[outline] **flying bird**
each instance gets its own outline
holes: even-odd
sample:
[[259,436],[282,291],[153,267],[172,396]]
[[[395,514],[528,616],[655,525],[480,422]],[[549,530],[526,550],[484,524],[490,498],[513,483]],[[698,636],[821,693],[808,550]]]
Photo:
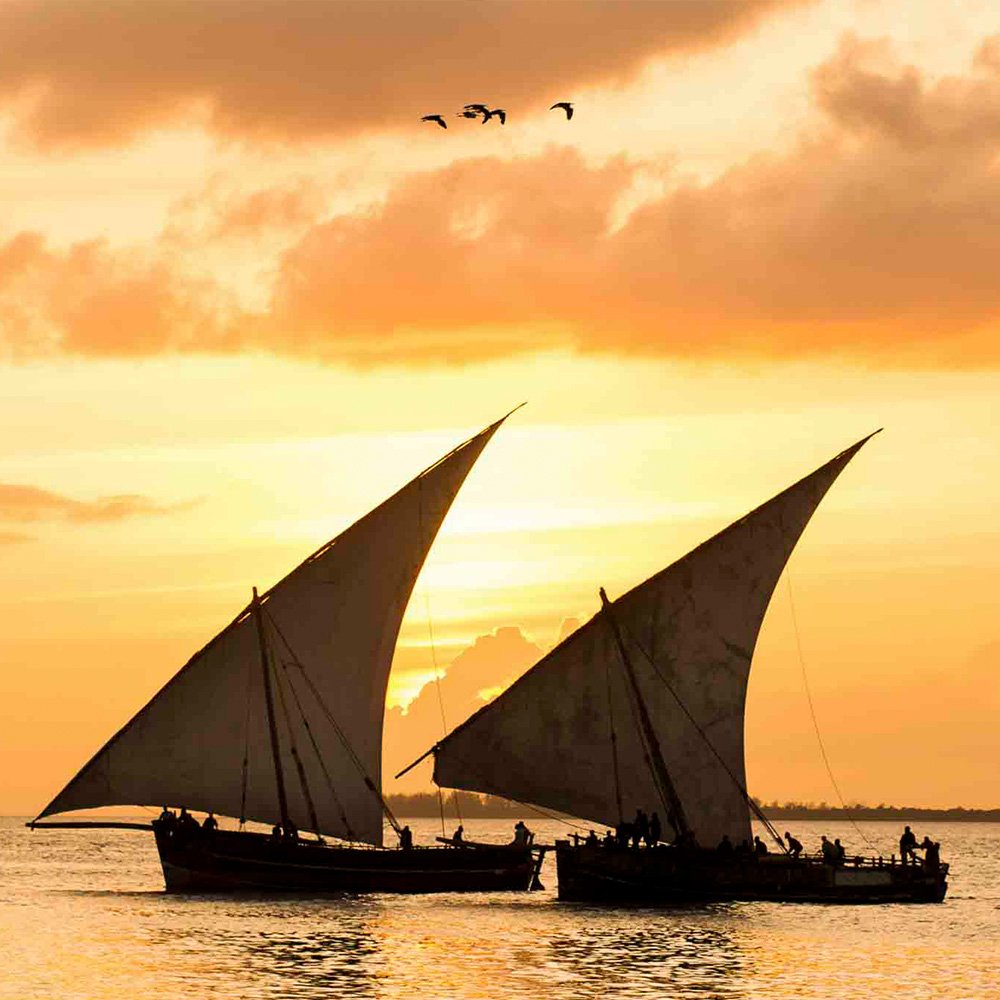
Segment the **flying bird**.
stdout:
[[456,117],[462,117],[468,119],[475,119],[479,117],[479,112],[474,111],[470,110],[464,110],[457,113]]
[[486,110],[482,123],[485,124],[493,117],[499,117],[501,126],[506,123],[506,113],[504,109],[499,108],[491,110]]
[[422,117],[420,121],[427,122],[435,122],[442,128],[447,129],[447,125],[442,115],[427,115]]
[[561,109],[565,111],[567,120],[572,119],[574,112],[574,105],[570,102],[557,102],[551,106],[549,110]]
[[485,105],[476,103],[474,104],[468,104],[464,106],[465,112],[473,112],[473,116],[481,114],[484,115],[489,115],[489,108]]

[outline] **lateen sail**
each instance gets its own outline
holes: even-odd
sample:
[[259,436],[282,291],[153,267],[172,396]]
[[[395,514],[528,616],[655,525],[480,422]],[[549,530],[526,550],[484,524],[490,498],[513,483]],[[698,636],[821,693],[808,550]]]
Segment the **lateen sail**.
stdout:
[[[442,521],[474,462],[499,425],[499,421],[455,449],[300,565],[262,597],[261,611],[269,657],[289,816],[297,827],[376,844],[382,843],[382,809],[375,789],[380,788],[382,731],[386,685],[401,621],[417,576]],[[107,805],[176,805],[269,823],[280,822],[275,772],[268,734],[258,631],[249,608],[190,660],[158,694],[112,738],[39,815]],[[311,822],[309,797],[319,823]]]
[[[735,844],[750,835],[743,750],[745,696],[754,646],[770,597],[793,548],[820,500],[867,437],[614,602],[612,609],[689,826],[700,844],[714,845],[727,833]],[[637,808],[665,813],[645,759],[633,700],[606,615],[600,613],[566,639],[507,690],[435,746],[434,780],[441,786],[490,793],[557,810],[606,826],[631,818]],[[616,768],[623,812],[619,817],[616,792]],[[617,738],[617,769],[611,739],[612,728]]]

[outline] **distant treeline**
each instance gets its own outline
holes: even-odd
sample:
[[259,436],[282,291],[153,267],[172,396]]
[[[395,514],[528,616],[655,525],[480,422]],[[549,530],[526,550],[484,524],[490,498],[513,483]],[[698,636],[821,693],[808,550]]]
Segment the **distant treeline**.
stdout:
[[[859,804],[846,807],[831,806],[826,803],[764,802],[754,799],[771,820],[834,820],[879,821],[1000,822],[1000,809],[976,809],[960,807],[941,809],[887,805],[868,806]],[[442,793],[445,813],[447,818],[520,818],[547,812],[494,796],[457,792]],[[414,818],[439,817],[442,803],[436,793],[420,794],[387,796],[388,805],[395,815]]]
[[777,802],[764,803],[757,801],[767,817],[773,820],[779,819],[883,821],[913,821],[966,822],[1000,822],[1000,809],[980,809],[959,807],[945,808],[929,808],[880,804],[876,806],[857,804],[845,807],[831,806],[824,802],[819,803]]
[[441,800],[435,793],[399,794],[386,796],[386,800],[393,813],[399,816],[419,818],[440,816],[442,798],[446,818],[453,818],[459,814],[464,818],[521,818],[534,812],[531,808],[499,797],[460,792],[442,792]]

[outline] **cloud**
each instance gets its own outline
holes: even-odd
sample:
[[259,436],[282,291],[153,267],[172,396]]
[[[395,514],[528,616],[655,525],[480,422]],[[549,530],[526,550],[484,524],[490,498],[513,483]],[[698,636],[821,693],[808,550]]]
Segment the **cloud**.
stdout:
[[39,146],[119,144],[148,129],[198,115],[220,134],[244,138],[309,139],[410,125],[428,111],[447,111],[468,101],[494,102],[526,110],[571,97],[580,87],[626,79],[654,56],[721,44],[751,29],[764,14],[790,0],[655,0],[625,4],[612,0],[576,0],[571,4],[524,3],[519,0],[467,0],[449,3],[403,0],[319,0],[297,3],[275,0],[234,3],[229,0],[8,0],[0,6],[0,35],[5,41],[0,71],[0,100],[18,108],[20,137]]
[[33,536],[18,532],[0,531],[0,546],[21,543],[34,540]]
[[[511,683],[541,657],[543,650],[532,642],[516,627],[500,627],[491,634],[480,636],[449,665],[440,682],[440,693],[434,681],[425,686],[404,712],[397,708],[389,709],[386,716],[386,773],[393,774],[419,756],[444,735],[442,724],[442,707],[449,727],[456,726]],[[427,776],[422,773],[410,778],[408,785],[426,786]]]
[[969,75],[928,82],[912,67],[894,68],[884,45],[846,37],[837,53],[813,74],[815,100],[823,119],[788,155],[753,158],[704,185],[678,183],[636,209],[621,226],[611,226],[614,208],[646,165],[620,160],[595,169],[570,150],[554,149],[532,160],[462,162],[403,181],[375,212],[319,223],[282,257],[268,324],[301,350],[389,358],[464,359],[540,345],[685,357],[843,355],[916,362],[923,354],[953,365],[995,364],[1000,300],[993,261],[1000,258],[1000,78],[993,40],[983,46]]
[[[98,241],[54,252],[35,234],[22,234],[0,247],[0,337],[11,354],[141,355],[174,351],[261,351],[360,365],[403,363],[449,364],[551,348],[695,359],[839,357],[893,365],[995,366],[1000,358],[1000,293],[994,276],[1000,241],[1000,37],[984,41],[967,74],[931,80],[912,67],[895,65],[887,44],[848,37],[811,78],[818,117],[789,153],[749,159],[702,185],[671,176],[669,165],[618,158],[592,165],[570,148],[551,148],[534,157],[464,159],[434,170],[406,175],[374,206],[325,219],[309,186],[265,190],[242,200],[221,198],[205,231],[234,240],[284,228],[254,310],[236,308],[223,284],[187,277],[168,241],[143,253],[113,251]],[[622,217],[621,207],[651,173],[662,189]]]
[[[117,521],[133,517],[168,514],[185,508],[191,504],[159,504],[142,495],[128,494],[106,496],[90,501],[78,500],[34,486],[13,484],[0,484],[0,520],[25,523],[49,520],[64,520],[77,523],[97,523]],[[27,536],[0,532],[0,541],[27,540]]]
[[187,277],[176,262],[155,249],[111,249],[103,240],[81,241],[62,251],[50,248],[40,233],[23,232],[0,244],[0,350],[14,357],[38,357],[53,353],[106,356],[141,356],[186,349],[225,351],[223,291],[209,281]]

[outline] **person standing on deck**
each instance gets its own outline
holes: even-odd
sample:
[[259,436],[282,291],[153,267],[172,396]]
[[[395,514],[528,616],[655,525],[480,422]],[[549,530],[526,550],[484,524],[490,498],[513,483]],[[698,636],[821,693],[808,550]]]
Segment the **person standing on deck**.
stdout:
[[400,848],[404,850],[410,850],[413,846],[413,841],[412,832],[409,826],[405,825],[398,833],[399,843]]
[[202,830],[209,834],[213,833],[218,827],[218,823],[212,812],[209,812],[202,823]]
[[917,845],[917,840],[909,825],[906,825],[899,841],[900,856],[902,864],[905,865],[909,862],[915,863],[916,857],[914,852]]
[[803,849],[803,845],[787,831],[784,836],[787,842],[789,855],[793,858],[798,858]]
[[632,846],[637,849],[645,839],[648,834],[649,824],[648,818],[642,809],[637,809],[636,815],[633,822],[632,841]]
[[648,847],[655,847],[659,842],[662,835],[662,828],[658,814],[655,810],[650,818],[648,835],[646,841]]

